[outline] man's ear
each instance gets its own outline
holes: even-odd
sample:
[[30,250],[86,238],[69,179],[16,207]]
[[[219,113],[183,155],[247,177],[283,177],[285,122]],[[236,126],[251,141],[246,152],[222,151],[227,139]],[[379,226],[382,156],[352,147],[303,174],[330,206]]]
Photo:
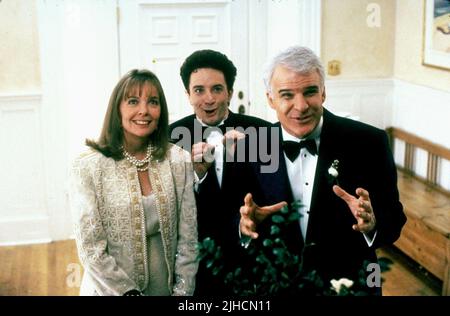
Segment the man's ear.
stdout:
[[276,109],[274,103],[273,104],[273,99],[271,94],[270,92],[266,92],[266,96],[269,104],[272,109]]
[[189,90],[185,90],[185,93],[188,98],[190,97],[190,95]]
[[323,104],[326,98],[326,90],[324,85],[322,95],[322,102]]
[[228,100],[228,104],[229,106],[233,95],[234,90],[233,92],[233,90],[229,90],[228,92],[229,94]]
[[189,103],[194,109],[195,111],[195,109],[194,105],[190,102],[190,95],[189,90],[185,90],[186,97],[188,98]]

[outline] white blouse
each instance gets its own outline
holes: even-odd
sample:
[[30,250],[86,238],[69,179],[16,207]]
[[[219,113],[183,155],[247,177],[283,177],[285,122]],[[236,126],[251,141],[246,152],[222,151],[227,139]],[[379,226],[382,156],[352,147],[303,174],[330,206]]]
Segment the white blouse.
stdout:
[[156,207],[155,194],[153,193],[148,196],[142,196],[146,229],[147,247],[149,271],[149,281],[144,293],[145,295],[154,296],[167,296],[171,294],[167,283],[168,277],[168,271],[165,259],[160,227],[160,219]]

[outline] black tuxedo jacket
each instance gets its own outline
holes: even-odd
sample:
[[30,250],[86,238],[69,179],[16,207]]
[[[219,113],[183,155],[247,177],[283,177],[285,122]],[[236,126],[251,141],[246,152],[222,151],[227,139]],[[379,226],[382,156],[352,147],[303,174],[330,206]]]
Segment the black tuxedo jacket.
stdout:
[[[303,258],[307,268],[316,270],[326,279],[345,277],[355,279],[365,260],[376,262],[375,249],[382,245],[391,244],[397,239],[406,220],[398,194],[396,169],[385,132],[369,125],[336,116],[324,109],[323,122],[312,196],[306,240],[303,240],[298,223],[293,223],[285,234],[288,246],[293,251],[301,254],[305,244],[314,245],[305,252]],[[275,173],[261,173],[261,163],[246,163],[240,173],[246,181],[242,181],[239,190],[251,192],[256,203],[261,206],[274,204],[282,201],[293,202],[291,187],[288,176],[280,138],[278,147],[279,167]],[[377,222],[376,226],[377,234],[374,245],[369,248],[362,234],[353,230],[352,226],[356,221],[346,203],[332,192],[333,180],[327,172],[335,159],[339,160],[339,185],[350,194],[355,195],[355,190],[360,186],[368,191]],[[261,224],[260,239],[264,238],[264,225]],[[278,128],[281,139],[281,125],[277,123],[273,126]]]
[[[236,228],[236,220],[239,215],[239,208],[243,202],[244,196],[236,194],[234,187],[241,177],[236,172],[235,163],[224,158],[222,185],[219,185],[215,170],[215,163],[211,167],[196,193],[199,241],[207,237],[212,237],[224,252],[224,259],[232,261],[236,257],[236,251],[240,251],[239,240]],[[193,144],[206,140],[200,132],[202,129],[201,124],[194,115],[190,115],[170,125],[169,134],[172,142],[180,145],[190,153]],[[228,295],[233,294],[225,289],[222,280],[214,280],[204,263],[200,262],[195,295]],[[223,128],[229,129],[240,127],[245,130],[249,127],[268,127],[272,124],[258,118],[245,115],[235,114],[230,111],[228,117],[224,122]]]

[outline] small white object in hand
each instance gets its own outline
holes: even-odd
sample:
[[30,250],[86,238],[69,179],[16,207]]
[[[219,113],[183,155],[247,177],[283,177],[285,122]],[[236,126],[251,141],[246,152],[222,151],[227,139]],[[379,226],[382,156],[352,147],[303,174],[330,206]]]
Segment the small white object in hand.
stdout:
[[346,278],[342,278],[338,280],[332,279],[330,282],[334,291],[339,294],[341,290],[342,286],[343,286],[348,289],[352,286],[354,282],[353,281]]

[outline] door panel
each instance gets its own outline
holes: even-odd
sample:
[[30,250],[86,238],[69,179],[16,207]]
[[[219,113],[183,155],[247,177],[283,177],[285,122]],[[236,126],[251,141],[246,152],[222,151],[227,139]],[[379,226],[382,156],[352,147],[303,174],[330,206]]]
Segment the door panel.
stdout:
[[[179,73],[180,67],[185,58],[195,50],[204,49],[214,49],[225,53],[235,64],[238,68],[238,75],[239,89],[246,91],[248,83],[248,77],[246,69],[239,69],[240,64],[246,64],[241,55],[249,56],[244,45],[238,45],[237,41],[233,44],[231,16],[231,12],[240,12],[239,8],[246,7],[246,1],[148,1],[128,0],[119,2],[120,16],[119,26],[121,75],[133,68],[147,68],[155,72],[163,85],[169,108],[169,118],[171,122],[194,112],[189,104]],[[239,32],[247,32],[246,27]],[[239,57],[239,64],[236,62]]]

